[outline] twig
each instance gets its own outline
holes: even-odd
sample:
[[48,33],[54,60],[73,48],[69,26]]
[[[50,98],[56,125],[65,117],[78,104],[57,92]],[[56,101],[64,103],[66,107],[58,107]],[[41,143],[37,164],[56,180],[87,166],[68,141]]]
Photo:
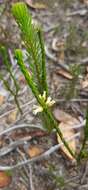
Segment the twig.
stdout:
[[[1,115],[0,114],[0,119],[6,116],[12,112],[18,109],[19,108],[15,108],[6,112]],[[31,104],[35,102],[35,99],[32,99],[31,101],[24,104],[19,107],[24,108],[26,106]]]
[[46,56],[50,59],[56,63],[56,66],[59,66],[67,71],[69,71],[69,67],[66,65],[59,62],[57,58],[53,55],[52,54],[48,49],[48,47],[45,47]]
[[81,177],[81,178],[80,182],[81,180],[81,184],[83,184],[87,174],[88,170],[88,160],[84,169],[84,171]]
[[[83,189],[87,190],[88,188],[88,183],[85,184],[80,186],[79,185],[79,190],[83,190]],[[77,183],[77,185],[78,185],[78,184]]]
[[0,131],[0,136],[4,135],[14,130],[24,128],[35,128],[44,129],[39,125],[27,124],[23,123],[25,124],[16,125],[9,128],[1,132]]
[[[29,160],[29,159],[25,161],[19,162],[18,164],[11,166],[0,166],[0,170],[4,171],[9,170],[15,169],[16,168],[24,166],[22,165],[30,164],[34,162],[39,161],[43,159],[48,157],[49,155],[50,157],[50,153],[51,154],[57,150],[62,146],[63,146],[63,143],[59,143],[61,144],[58,144],[54,146],[53,146],[48,150],[39,156],[33,158]],[[73,139],[81,135],[80,134],[79,132],[74,135],[66,139],[67,142],[72,140]]]
[[25,184],[23,185],[27,188],[25,189],[28,189],[28,187],[27,183],[29,182],[26,182],[23,176],[19,178],[20,182],[23,184]]
[[[65,128],[63,129],[62,127],[63,131],[70,129],[68,130],[73,129],[77,129],[81,128],[85,126],[86,120],[83,120],[82,123],[80,123],[76,125],[72,125]],[[68,125],[69,125],[69,124],[68,123]]]
[[29,136],[27,137],[22,138],[17,141],[13,142],[7,146],[1,149],[0,152],[0,157],[1,157],[9,153],[20,145],[27,143],[25,142],[31,140],[31,136]]
[[[8,80],[10,75],[9,73],[3,78],[6,80]],[[3,84],[3,81],[0,81],[0,86],[4,85]]]
[[34,190],[33,180],[32,173],[32,168],[30,164],[30,190]]
[[78,15],[83,16],[87,14],[88,12],[88,10],[86,9],[79,9],[79,10],[68,13],[67,16],[74,16]]
[[[27,168],[24,164],[23,166],[24,170],[25,171],[27,176],[27,181],[26,179],[27,183],[27,184],[26,184],[28,189],[33,190],[34,190],[32,179],[32,169],[30,164],[29,168],[27,165]],[[27,160],[25,154],[22,153],[19,148],[17,148],[17,152],[20,154],[24,161],[26,161]],[[25,182],[24,179],[24,175],[23,178],[23,182]],[[24,174],[22,173],[21,173],[22,175]],[[29,181],[30,179],[30,183]],[[26,177],[26,176],[25,175],[25,177]],[[29,177],[30,177],[30,178],[29,179]],[[28,184],[28,183],[29,183],[30,184]],[[29,189],[29,187],[30,187],[30,188]]]
[[85,58],[80,61],[80,65],[82,65],[83,63],[83,67],[85,63],[86,64],[88,64],[88,57]]
[[[21,162],[23,158],[24,161],[27,160],[26,157],[25,153],[24,153],[18,148],[16,149],[17,151],[20,155],[22,159],[21,158]],[[29,175],[29,168],[24,165],[23,167],[26,174],[25,178],[27,175],[27,179],[26,180],[28,185]],[[22,173],[23,175],[23,171],[22,169]]]
[[[88,102],[88,98],[82,99],[84,98],[79,98],[77,99],[69,99],[69,102]],[[68,102],[68,100],[64,99],[56,99],[56,103],[63,102]]]
[[13,67],[16,65],[14,58],[13,60],[13,56],[11,50],[12,49],[8,49],[8,53],[9,55],[10,61]]

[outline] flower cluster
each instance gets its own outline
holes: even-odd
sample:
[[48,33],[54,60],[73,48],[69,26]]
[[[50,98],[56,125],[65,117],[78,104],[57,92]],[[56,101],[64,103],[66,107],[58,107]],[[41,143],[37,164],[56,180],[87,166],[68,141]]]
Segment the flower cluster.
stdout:
[[[39,94],[39,98],[44,101],[47,106],[50,107],[54,105],[55,103],[54,99],[53,101],[52,99],[49,95],[49,97],[46,96],[46,91],[44,91],[43,95]],[[43,111],[43,107],[42,106],[34,105],[33,108],[33,114],[36,115],[38,113]]]

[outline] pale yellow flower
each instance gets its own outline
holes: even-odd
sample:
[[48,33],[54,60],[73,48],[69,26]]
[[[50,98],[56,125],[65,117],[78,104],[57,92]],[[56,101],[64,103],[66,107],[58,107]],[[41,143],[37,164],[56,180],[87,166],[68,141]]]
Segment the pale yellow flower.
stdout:
[[48,97],[46,103],[49,107],[53,106],[55,103],[55,101],[50,98],[52,97]]
[[43,95],[39,94],[39,98],[44,100],[45,102],[46,98],[46,90],[45,92],[44,90]]
[[39,113],[43,111],[43,108],[40,106],[34,105],[33,108],[33,114],[36,115],[38,114],[36,113]]
[[[54,106],[52,105],[55,104],[55,101],[51,99],[53,98],[49,97],[47,99],[46,95],[46,91],[44,91],[43,95],[39,94],[39,98],[42,99],[43,99],[43,100],[48,107]],[[42,106],[34,105],[33,108],[33,114],[36,115],[38,113],[43,111],[43,107]]]

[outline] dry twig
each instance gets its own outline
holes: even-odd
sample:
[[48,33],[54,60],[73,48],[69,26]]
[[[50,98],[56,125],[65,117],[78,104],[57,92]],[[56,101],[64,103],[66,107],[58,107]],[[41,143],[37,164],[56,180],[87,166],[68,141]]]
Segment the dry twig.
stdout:
[[[34,162],[39,161],[46,158],[50,156],[50,154],[51,154],[57,150],[62,146],[63,146],[63,143],[59,143],[61,144],[58,144],[54,146],[53,146],[48,150],[39,156],[35,157],[31,159],[26,160],[18,163],[18,164],[11,166],[0,166],[0,170],[4,171],[9,170],[15,169],[16,168],[21,167],[27,164],[30,164]],[[76,134],[72,136],[67,139],[65,139],[67,142],[72,140],[72,139],[76,138],[80,136],[80,133],[79,132],[77,133]]]

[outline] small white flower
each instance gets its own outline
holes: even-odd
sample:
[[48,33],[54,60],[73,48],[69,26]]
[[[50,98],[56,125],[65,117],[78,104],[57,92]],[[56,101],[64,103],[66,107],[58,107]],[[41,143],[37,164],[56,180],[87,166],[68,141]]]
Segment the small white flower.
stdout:
[[48,97],[46,103],[48,106],[51,101],[51,97]]
[[40,106],[34,105],[33,108],[33,114],[36,115],[38,114],[36,113],[39,113],[43,111],[43,108]]
[[44,90],[43,95],[39,94],[39,98],[44,100],[45,102],[46,98],[46,90],[45,92]]
[[55,101],[50,98],[52,97],[48,97],[46,103],[49,107],[50,107],[55,104]]
[[[53,100],[52,99],[50,96],[47,98],[46,91],[44,91],[43,95],[39,94],[39,98],[45,102],[45,104],[49,107],[53,106],[54,103],[55,105],[55,101]],[[35,116],[38,112],[39,113],[43,111],[43,107],[42,106],[34,105],[33,108],[33,113]]]
[[44,91],[43,96],[42,96],[45,101],[46,99],[46,91]]

